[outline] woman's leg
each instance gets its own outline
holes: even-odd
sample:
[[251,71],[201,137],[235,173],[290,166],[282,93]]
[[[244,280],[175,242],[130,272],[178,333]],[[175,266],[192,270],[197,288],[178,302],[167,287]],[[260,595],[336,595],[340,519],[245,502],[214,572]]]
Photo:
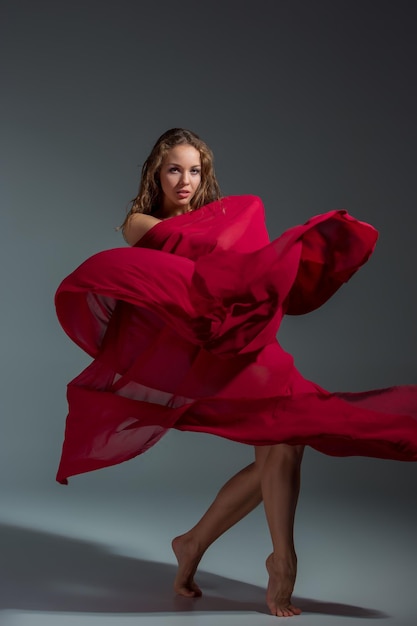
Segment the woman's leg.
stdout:
[[294,520],[300,485],[300,472],[304,446],[291,446],[284,444],[273,446],[263,446],[255,448],[256,462],[243,469],[224,485],[207,511],[196,525],[189,531],[173,540],[173,549],[178,561],[178,570],[174,585],[175,591],[181,595],[191,597],[201,595],[201,591],[194,581],[194,575],[205,551],[218,537],[248,514],[264,499],[264,505],[273,544],[273,553],[267,558],[267,568],[270,576],[267,594],[267,602],[272,614],[279,616],[288,616],[300,614],[300,610],[291,604],[291,596],[295,582],[297,563],[293,534]]
[[230,479],[221,489],[212,504],[197,524],[189,531],[173,540],[172,546],[178,561],[178,570],[174,585],[174,589],[178,594],[189,597],[201,595],[201,591],[194,581],[194,574],[204,553],[211,544],[221,535],[239,521],[262,502],[260,463],[253,463],[242,470]]
[[297,559],[294,544],[294,521],[300,486],[300,471],[304,447],[281,444],[269,447],[256,447],[256,456],[257,462],[261,469],[261,479],[262,493],[266,515],[273,545],[273,551],[266,561],[269,578],[267,594],[267,604],[272,614],[278,616],[291,616],[300,614],[300,610],[291,604],[291,597],[295,583],[297,568]]

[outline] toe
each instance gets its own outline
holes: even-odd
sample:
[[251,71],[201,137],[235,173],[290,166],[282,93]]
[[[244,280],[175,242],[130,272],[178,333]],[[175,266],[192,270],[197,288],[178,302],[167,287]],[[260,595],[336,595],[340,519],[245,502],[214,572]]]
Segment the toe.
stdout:
[[176,592],[183,596],[188,597],[193,597],[196,595],[195,591],[186,587],[182,587]]

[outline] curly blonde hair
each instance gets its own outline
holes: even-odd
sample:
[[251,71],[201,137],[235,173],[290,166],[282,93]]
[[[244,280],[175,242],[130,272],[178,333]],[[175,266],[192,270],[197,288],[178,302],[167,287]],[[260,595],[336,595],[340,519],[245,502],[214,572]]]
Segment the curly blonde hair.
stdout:
[[201,182],[191,201],[191,209],[195,210],[212,201],[220,199],[220,189],[215,175],[213,163],[213,154],[209,147],[192,131],[180,128],[174,128],[165,132],[156,142],[142,168],[141,178],[138,195],[131,202],[131,206],[122,227],[126,225],[128,219],[134,213],[152,214],[158,211],[162,205],[163,194],[159,179],[159,173],[164,158],[168,151],[179,145],[190,145],[200,152],[201,166]]

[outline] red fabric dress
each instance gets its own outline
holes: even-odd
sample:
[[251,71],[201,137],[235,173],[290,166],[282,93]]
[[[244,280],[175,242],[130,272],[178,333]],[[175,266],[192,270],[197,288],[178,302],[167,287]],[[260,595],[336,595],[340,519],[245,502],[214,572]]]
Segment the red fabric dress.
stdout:
[[329,393],[301,376],[294,366],[292,357],[281,348],[275,337],[283,314],[304,314],[322,305],[369,257],[377,239],[376,229],[349,216],[344,210],[319,215],[270,242],[266,230],[262,202],[255,196],[227,197],[193,212],[158,222],[135,246],[102,251],[87,260],[62,282],[56,294],[57,315],[66,333],[95,360],[68,385],[69,412],[57,480],[65,484],[69,476],[116,464],[140,454],[157,442],[169,428],[210,433],[248,444],[303,443],[331,456],[360,455],[411,461],[417,459],[417,386],[406,386],[353,394]]

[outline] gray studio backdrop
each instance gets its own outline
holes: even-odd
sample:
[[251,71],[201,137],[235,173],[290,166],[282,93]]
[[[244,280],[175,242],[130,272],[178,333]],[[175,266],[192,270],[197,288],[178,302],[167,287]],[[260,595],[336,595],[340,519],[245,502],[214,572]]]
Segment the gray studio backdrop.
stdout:
[[[331,390],[359,390],[416,381],[415,269],[417,265],[415,167],[416,126],[415,39],[415,1],[285,0],[182,2],[23,0],[2,0],[1,39],[3,69],[2,122],[1,295],[1,396],[0,485],[4,490],[65,489],[54,485],[66,414],[65,386],[90,360],[64,336],[54,316],[53,294],[61,279],[88,256],[100,250],[125,245],[115,228],[123,219],[128,201],[136,194],[141,165],[156,138],[169,127],[185,126],[200,134],[213,149],[223,194],[255,194],[263,197],[271,237],[319,212],[345,207],[356,217],[373,223],[382,233],[374,258],[326,306],[307,317],[285,320],[280,337],[284,347],[294,354],[301,372]],[[214,438],[173,432],[147,454],[126,464],[72,480],[70,488],[94,492],[159,486],[188,490],[215,487],[252,458],[251,449]],[[414,465],[355,459],[332,460],[311,452],[306,456],[305,489],[325,493],[342,489],[376,493],[411,488],[416,477]]]

